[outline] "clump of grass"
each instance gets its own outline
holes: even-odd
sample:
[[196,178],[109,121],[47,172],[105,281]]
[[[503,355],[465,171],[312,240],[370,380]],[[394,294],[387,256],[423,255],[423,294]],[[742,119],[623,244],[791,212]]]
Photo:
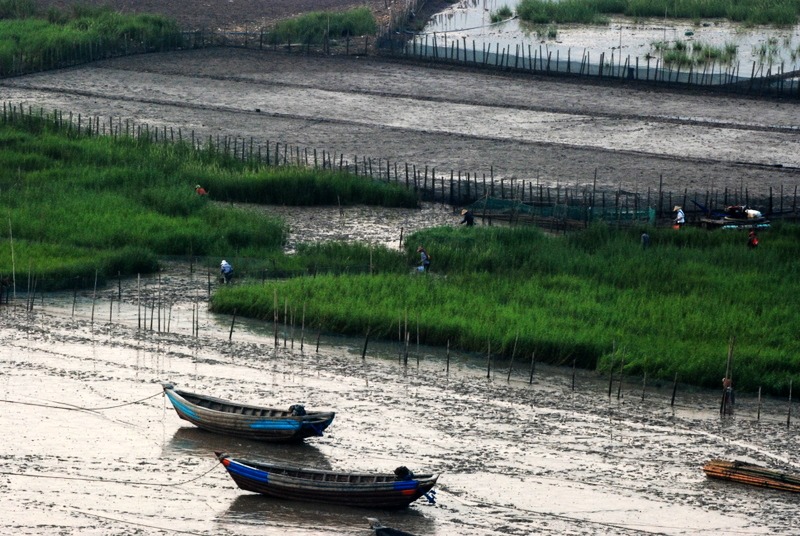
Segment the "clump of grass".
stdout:
[[513,11],[507,6],[505,5],[500,8],[494,12],[490,13],[490,20],[492,23],[496,23],[504,21],[509,19],[513,17]]
[[374,34],[377,28],[377,23],[371,11],[366,7],[360,7],[343,12],[312,12],[285,21],[279,22],[269,34],[268,41],[275,44],[286,43],[320,44],[324,42],[326,38],[338,38]]
[[766,41],[754,46],[752,51],[754,55],[758,57],[760,62],[772,62],[777,58],[779,53],[778,38],[776,37],[770,37]]
[[0,20],[5,19],[19,19],[33,17],[38,14],[38,10],[33,0],[0,0]]
[[535,31],[536,35],[539,40],[555,40],[558,34],[558,30],[556,25],[539,25],[535,27]]
[[595,24],[608,24],[608,17],[598,10],[596,5],[582,0],[565,0],[561,2],[553,2],[546,0],[522,0],[517,7],[517,13],[521,20],[534,24],[545,25],[553,23],[572,23]]
[[[700,42],[688,42],[680,40],[671,43],[660,41],[651,43],[651,52],[660,54],[665,65],[693,66],[711,63],[731,64],[736,60],[738,53],[738,45],[729,42],[722,47],[716,47]],[[652,57],[649,53],[648,57]]]

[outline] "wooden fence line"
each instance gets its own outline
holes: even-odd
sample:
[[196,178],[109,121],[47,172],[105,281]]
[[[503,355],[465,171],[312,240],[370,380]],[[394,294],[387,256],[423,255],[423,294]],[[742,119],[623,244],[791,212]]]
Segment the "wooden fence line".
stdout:
[[296,166],[346,173],[411,189],[424,201],[453,206],[467,206],[482,200],[497,200],[511,206],[512,220],[523,222],[521,207],[557,207],[564,213],[571,207],[581,207],[581,216],[559,218],[588,222],[592,219],[612,220],[619,225],[643,222],[647,217],[631,217],[647,209],[654,209],[656,219],[669,217],[675,204],[681,205],[690,221],[704,215],[701,205],[712,211],[739,204],[761,207],[770,218],[787,217],[797,220],[798,210],[797,185],[787,194],[782,186],[777,197],[771,187],[767,196],[752,196],[747,187],[691,193],[664,191],[660,179],[657,191],[650,187],[640,192],[598,190],[596,169],[592,182],[568,184],[544,184],[538,179],[526,179],[495,177],[492,166],[489,175],[451,170],[443,173],[432,168],[356,155],[351,160],[342,153],[298,147],[267,140],[265,145],[250,137],[220,135],[202,138],[192,130],[186,136],[181,128],[159,127],[111,118],[101,121],[99,116],[87,118],[58,110],[46,113],[4,101],[2,115],[3,124],[28,124],[39,122],[75,136],[103,136],[132,138],[139,143],[180,145],[191,151],[209,153],[216,157],[240,160],[256,171],[263,166]]
[[[120,279],[117,289],[108,288],[98,297],[96,288],[82,292],[82,299],[91,302],[90,324],[131,326],[139,331],[156,334],[177,333],[178,316],[172,312],[176,301],[174,293],[165,292],[167,285],[158,273],[142,288],[142,277],[138,274],[136,286],[123,292]],[[486,360],[488,377],[496,377],[497,370],[508,367],[505,371],[506,382],[515,381],[522,383],[533,383],[535,370],[531,364],[530,373],[525,367],[514,367],[515,346],[501,351],[492,351],[490,341]],[[294,350],[295,328],[293,314],[295,307],[284,300],[282,321],[279,312],[279,302],[276,290],[274,297],[274,346],[278,347],[278,332],[283,332],[283,347],[287,349],[287,339],[291,337],[291,349]],[[763,388],[758,388],[756,406],[739,403],[736,407],[736,413],[748,412],[751,419],[754,412],[756,422],[776,423],[790,427],[793,402],[792,397],[792,378],[788,382],[788,409],[786,417],[762,415]],[[628,393],[627,398],[633,399],[634,390],[639,385],[634,376],[624,373],[624,359],[616,372],[613,365],[609,373],[608,399],[612,399],[612,391],[616,381],[616,399],[620,399],[623,391]],[[31,286],[25,291],[20,291],[18,298],[21,303],[24,299],[25,312],[29,313],[37,309],[46,310],[43,289]],[[183,323],[191,322],[191,337],[200,338],[199,309],[201,304],[210,300],[197,295],[187,299],[192,302],[191,318],[183,318]],[[408,366],[409,341],[412,330],[401,318],[398,322],[398,337],[403,366]],[[574,391],[576,387],[575,360],[570,365],[553,362],[549,364],[564,368],[565,388]],[[320,322],[307,321],[303,303],[303,314],[299,337],[301,354],[306,328],[321,331]],[[221,324],[221,332],[229,341],[233,339],[236,314],[234,309],[229,329]],[[97,308],[105,310],[101,303],[104,298],[109,300],[107,321],[94,315],[95,305],[100,302]],[[671,406],[687,407],[676,403],[675,399],[678,383],[676,373],[671,402],[663,401]],[[11,315],[18,307],[16,302],[7,303],[10,307],[0,309],[0,314]],[[367,342],[372,331],[368,330],[361,350],[361,360],[366,358]],[[641,399],[643,403],[647,390],[647,376],[645,372],[641,387]],[[72,299],[72,312],[69,317],[74,320],[78,293],[74,291]],[[455,348],[448,342],[446,349],[446,357],[439,357],[447,360],[449,374],[450,353]],[[472,355],[475,364],[482,360],[477,351],[462,350]],[[419,337],[417,333],[416,352],[417,367],[420,362]],[[567,380],[566,366],[572,366],[571,382]],[[775,400],[784,395],[779,391],[773,394]],[[649,406],[655,400],[652,395],[647,396]],[[730,415],[731,413],[720,413],[723,419]],[[315,351],[319,352],[319,335]],[[390,341],[394,336],[387,335],[385,340]],[[265,340],[271,339],[272,335],[264,335]],[[41,297],[37,306],[37,294]],[[496,357],[504,360],[500,364]],[[756,392],[746,393],[755,396]]]
[[786,70],[783,63],[775,66],[754,61],[749,75],[741,76],[741,64],[719,64],[715,61],[700,68],[675,66],[648,55],[644,58],[601,53],[595,58],[585,49],[574,55],[570,47],[562,58],[560,48],[553,51],[542,45],[519,44],[504,46],[482,43],[480,51],[474,39],[469,45],[466,37],[448,39],[447,32],[421,36],[407,34],[403,29],[423,1],[415,0],[393,14],[391,21],[375,35],[355,36],[332,36],[325,32],[296,43],[290,37],[287,42],[279,42],[274,31],[264,28],[247,31],[225,32],[205,29],[161,35],[149,42],[129,39],[105,40],[49,48],[34,54],[21,51],[0,56],[0,78],[83,64],[102,59],[128,55],[171,50],[223,47],[281,50],[290,53],[352,54],[361,55],[378,54],[418,61],[457,64],[473,68],[496,69],[541,75],[600,78],[644,84],[703,88],[707,90],[763,96],[776,96],[800,99],[800,70]]

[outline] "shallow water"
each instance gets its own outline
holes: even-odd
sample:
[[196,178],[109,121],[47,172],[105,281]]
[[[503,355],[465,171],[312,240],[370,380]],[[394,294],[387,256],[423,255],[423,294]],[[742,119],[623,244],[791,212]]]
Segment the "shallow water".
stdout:
[[[796,495],[707,480],[700,469],[709,457],[743,459],[799,471],[797,425],[786,428],[786,400],[765,400],[757,423],[755,398],[741,393],[734,418],[719,419],[718,393],[679,385],[674,408],[670,404],[673,384],[626,377],[622,384],[586,371],[572,369],[536,365],[531,384],[529,360],[517,359],[509,376],[509,362],[487,361],[487,356],[451,351],[448,366],[446,349],[410,345],[407,367],[401,362],[405,351],[394,341],[370,341],[365,360],[360,359],[364,341],[321,334],[305,333],[280,325],[277,348],[272,324],[238,319],[231,333],[231,317],[207,313],[204,304],[205,280],[180,265],[170,265],[162,275],[160,294],[173,302],[168,329],[140,328],[136,280],[122,281],[123,302],[108,303],[116,288],[74,299],[71,293],[46,295],[27,313],[22,302],[0,308],[0,427],[7,433],[0,447],[4,468],[0,483],[5,500],[0,532],[19,534],[369,534],[366,515],[418,535],[559,534],[719,534],[720,527],[735,534],[796,534]],[[406,511],[384,512],[269,500],[238,490],[212,454],[219,449],[240,457],[261,458],[341,470],[390,470],[403,464],[415,471],[441,471],[436,506],[418,500]],[[270,445],[206,434],[181,422],[161,392],[161,381],[170,381],[182,388],[244,402],[336,410],[337,416],[325,437],[309,439],[301,446]],[[200,335],[192,337],[195,314]]]
[[511,46],[513,51],[516,46],[530,47],[540,55],[551,51],[554,59],[558,53],[563,61],[569,54],[573,60],[581,58],[587,51],[596,63],[602,53],[609,63],[612,57],[619,59],[621,51],[623,57],[637,58],[644,65],[646,54],[661,57],[652,43],[681,41],[689,45],[700,44],[723,48],[728,44],[735,45],[738,51],[733,65],[740,64],[742,76],[749,76],[753,62],[766,68],[773,65],[773,73],[783,62],[785,71],[797,70],[800,63],[800,25],[790,28],[758,27],[748,28],[721,20],[704,20],[697,22],[670,18],[637,20],[613,16],[608,25],[598,26],[571,24],[552,25],[558,30],[556,38],[549,38],[541,25],[532,25],[517,19],[491,24],[491,15],[505,5],[515,12],[518,2],[505,0],[462,0],[430,18],[418,40],[422,42],[437,33],[439,46],[443,46],[444,39],[457,40],[471,52],[474,43],[479,54],[484,45],[501,48]]

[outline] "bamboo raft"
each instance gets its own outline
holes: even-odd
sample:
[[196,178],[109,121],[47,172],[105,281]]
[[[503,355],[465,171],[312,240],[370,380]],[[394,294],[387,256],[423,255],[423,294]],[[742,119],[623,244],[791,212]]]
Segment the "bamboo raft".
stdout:
[[728,480],[751,485],[786,491],[800,492],[800,475],[795,475],[740,461],[728,461],[716,459],[708,461],[703,468],[707,477]]

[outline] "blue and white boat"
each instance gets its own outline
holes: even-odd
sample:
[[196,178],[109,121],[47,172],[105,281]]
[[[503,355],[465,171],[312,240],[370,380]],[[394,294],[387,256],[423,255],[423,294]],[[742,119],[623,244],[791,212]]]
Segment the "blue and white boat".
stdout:
[[179,417],[206,431],[263,441],[276,442],[297,442],[309,437],[322,436],[324,430],[333,422],[335,412],[307,412],[303,406],[298,404],[283,409],[244,404],[175,389],[172,383],[162,383],[164,393],[171,402]]

